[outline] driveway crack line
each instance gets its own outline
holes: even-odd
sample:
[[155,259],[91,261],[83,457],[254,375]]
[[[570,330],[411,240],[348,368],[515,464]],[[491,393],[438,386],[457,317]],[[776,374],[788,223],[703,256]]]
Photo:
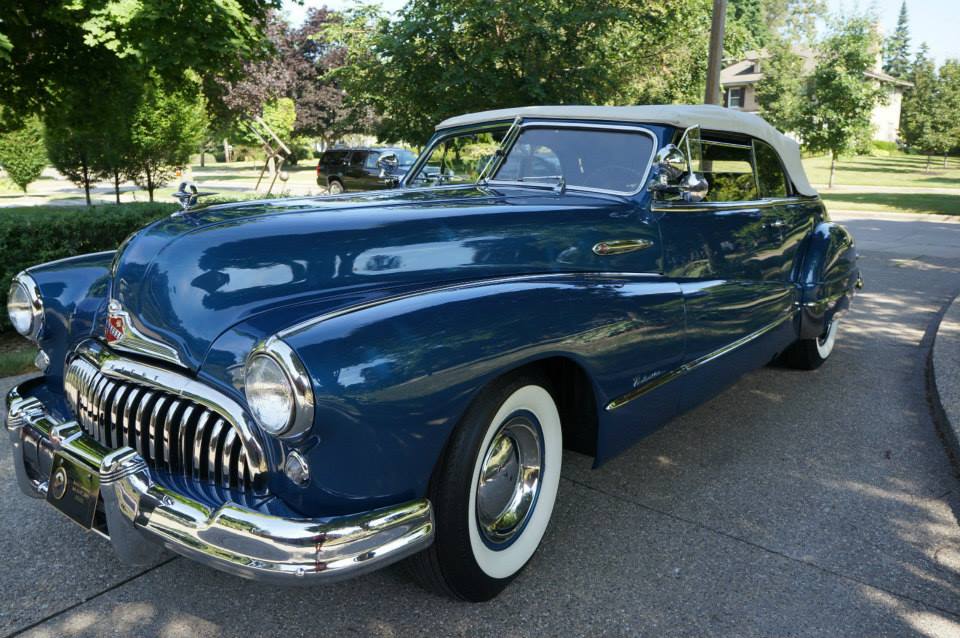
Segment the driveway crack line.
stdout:
[[24,627],[15,630],[11,633],[7,634],[2,638],[13,638],[21,635],[79,607],[117,589],[159,568],[169,564],[178,558],[178,556],[173,556],[165,560],[136,574],[130,576],[90,596],[76,602],[66,607],[32,623]]

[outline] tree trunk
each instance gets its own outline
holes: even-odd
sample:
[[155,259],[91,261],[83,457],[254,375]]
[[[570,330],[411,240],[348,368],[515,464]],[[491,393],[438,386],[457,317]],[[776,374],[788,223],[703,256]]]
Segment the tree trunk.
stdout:
[[149,202],[154,202],[154,193],[155,185],[152,176],[151,172],[148,168],[146,171]]
[[91,206],[90,183],[90,177],[88,169],[86,160],[84,158],[81,163],[82,169],[82,175],[85,193],[86,206]]
[[223,138],[224,160],[226,163],[231,161],[229,150],[229,143],[227,138]]
[[831,162],[829,179],[828,188],[832,189],[834,185],[835,174],[836,170],[836,164],[837,156],[835,152],[831,152]]
[[204,146],[201,146],[200,151],[200,166],[202,169],[205,165],[205,151]]
[[119,186],[120,182],[119,172],[116,170],[114,170],[114,176],[115,194],[116,204],[120,204],[120,190]]
[[924,173],[928,173],[930,169],[931,160],[931,156],[927,154],[927,160]]
[[947,153],[944,153],[943,160],[943,168],[946,169],[948,165],[947,163],[948,159],[948,157]]

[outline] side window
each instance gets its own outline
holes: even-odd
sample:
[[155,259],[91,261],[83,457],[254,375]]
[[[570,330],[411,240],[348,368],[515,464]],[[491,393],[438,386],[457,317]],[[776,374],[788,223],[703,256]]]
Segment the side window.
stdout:
[[346,151],[329,151],[324,154],[323,159],[323,163],[327,165],[334,165],[342,163],[345,160],[347,153]]
[[352,168],[361,167],[364,163],[366,156],[367,158],[368,153],[364,151],[355,151],[351,156],[350,160],[350,164]]
[[786,178],[778,155],[774,149],[767,144],[759,140],[753,141],[756,162],[757,176],[761,197],[766,198],[786,197],[788,194]]
[[753,150],[750,145],[715,141],[704,139],[701,142],[702,156],[701,163],[702,171],[709,184],[709,188],[705,201],[723,202],[738,201],[750,201],[760,199],[753,162]]
[[371,152],[367,154],[366,159],[364,163],[364,167],[368,169],[377,169],[377,162],[381,154],[375,152]]
[[455,134],[443,140],[433,148],[426,161],[408,183],[417,186],[441,184],[460,184],[475,183],[481,172],[494,155],[510,125],[504,125],[478,132]]

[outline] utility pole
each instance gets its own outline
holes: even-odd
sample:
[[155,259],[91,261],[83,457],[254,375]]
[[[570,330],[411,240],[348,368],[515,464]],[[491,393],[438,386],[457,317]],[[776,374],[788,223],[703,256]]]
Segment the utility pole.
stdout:
[[704,104],[722,104],[720,89],[720,75],[722,64],[723,46],[727,0],[713,0],[713,8],[711,30],[709,45],[708,66]]

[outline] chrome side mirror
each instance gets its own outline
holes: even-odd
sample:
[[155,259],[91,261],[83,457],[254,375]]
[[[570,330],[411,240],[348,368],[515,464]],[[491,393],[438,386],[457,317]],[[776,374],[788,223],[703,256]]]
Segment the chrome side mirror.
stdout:
[[392,153],[381,155],[377,161],[377,166],[382,170],[388,172],[395,171],[399,165],[399,162],[396,154]]
[[[691,203],[700,202],[705,198],[709,189],[709,183],[702,175],[694,171],[689,156],[683,153],[677,145],[669,144],[659,150],[656,154],[652,171],[652,180],[649,188],[659,200],[674,201],[678,200]],[[689,138],[685,135],[680,144],[686,143],[686,148],[690,147]]]

